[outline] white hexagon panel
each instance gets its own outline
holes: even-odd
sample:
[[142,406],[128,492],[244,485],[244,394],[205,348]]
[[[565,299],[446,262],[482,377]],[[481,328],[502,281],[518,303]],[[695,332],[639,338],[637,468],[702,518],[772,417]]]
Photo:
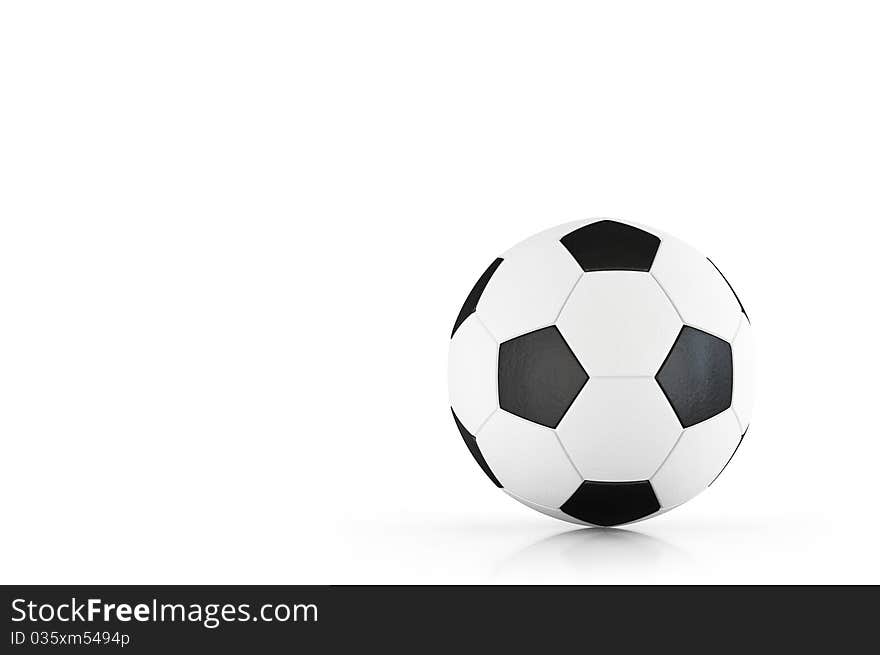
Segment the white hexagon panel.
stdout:
[[489,416],[497,407],[497,366],[498,346],[475,314],[471,314],[458,328],[450,341],[449,356],[449,392],[450,404],[458,419],[471,433],[476,433]]
[[652,376],[657,372],[682,326],[678,314],[652,276],[645,272],[621,271],[602,271],[585,274],[574,288],[557,321],[557,326],[590,376]]
[[662,508],[669,508],[679,505],[689,500],[708,487],[721,472],[732,457],[742,438],[737,420],[732,411],[728,410],[685,430],[667,459],[650,480]]
[[740,322],[741,307],[734,293],[718,269],[704,256],[686,244],[671,237],[664,237],[651,268],[652,274],[670,299],[685,323],[727,341],[732,340]]
[[584,480],[610,482],[647,480],[654,474],[680,436],[682,428],[675,414],[658,386],[651,377],[639,378],[591,378],[569,409],[556,429],[562,443]]
[[540,240],[515,249],[502,261],[484,289],[476,307],[478,315],[492,335],[501,342],[554,323],[572,289],[582,273],[577,264],[559,242],[554,240]]
[[478,446],[489,467],[504,488],[517,496],[536,504],[551,507],[558,507],[570,497],[578,487],[581,480],[560,444],[554,431],[500,410],[494,413],[476,436]]

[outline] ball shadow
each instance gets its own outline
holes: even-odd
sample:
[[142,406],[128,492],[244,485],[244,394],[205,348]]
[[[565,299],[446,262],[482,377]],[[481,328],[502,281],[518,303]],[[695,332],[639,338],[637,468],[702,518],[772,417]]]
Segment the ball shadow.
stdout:
[[628,529],[595,527],[566,531],[534,542],[518,550],[500,562],[490,576],[499,580],[508,579],[524,582],[570,582],[574,583],[609,582],[616,578],[629,582],[650,582],[657,573],[674,568],[689,566],[694,562],[687,552],[659,538]]

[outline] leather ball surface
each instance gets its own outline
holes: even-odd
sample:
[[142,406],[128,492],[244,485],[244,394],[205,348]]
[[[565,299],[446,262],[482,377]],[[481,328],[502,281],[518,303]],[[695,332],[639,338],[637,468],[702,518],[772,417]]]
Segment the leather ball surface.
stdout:
[[551,516],[576,523],[610,526],[647,518],[686,502],[711,484],[730,461],[749,426],[753,396],[753,342],[750,322],[730,284],[710,260],[679,240],[651,228],[618,220],[592,219],[558,226],[529,238],[494,260],[476,282],[454,323],[449,352],[449,390],[453,419],[469,451],[492,482],[521,503]]

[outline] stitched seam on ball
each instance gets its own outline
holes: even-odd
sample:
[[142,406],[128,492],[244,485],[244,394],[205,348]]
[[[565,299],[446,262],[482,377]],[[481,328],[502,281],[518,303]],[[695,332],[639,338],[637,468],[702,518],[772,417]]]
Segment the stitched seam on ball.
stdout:
[[551,324],[554,325],[558,322],[560,316],[570,298],[578,284],[584,276],[584,272],[581,273],[570,289],[563,302],[562,305],[556,315]]
[[676,441],[661,463],[648,479],[650,482],[662,468],[671,456],[680,442],[685,433],[686,429],[682,429],[682,430]]
[[497,406],[496,408],[492,410],[485,420],[484,419],[473,433],[474,439],[477,440],[478,434],[494,415],[498,410]]
[[[496,345],[496,348],[500,342],[496,336],[489,328],[482,319],[476,311],[472,314],[481,325]],[[497,360],[497,353],[496,358]]]
[[730,410],[731,410],[738,425],[741,434],[744,433],[747,428],[743,428],[743,423],[735,407],[731,404]]
[[562,442],[560,437],[554,428],[552,431],[563,452],[576,473],[582,481],[586,479],[584,477],[576,465]]
[[742,325],[744,321],[747,321],[747,318],[744,313],[741,312],[741,318],[737,326],[737,328],[733,335],[729,341],[732,346],[734,342],[742,329]]
[[679,310],[669,294],[668,293],[659,280],[653,273],[654,272],[649,271],[649,274],[664,295],[670,303],[680,320],[682,324],[686,324]]

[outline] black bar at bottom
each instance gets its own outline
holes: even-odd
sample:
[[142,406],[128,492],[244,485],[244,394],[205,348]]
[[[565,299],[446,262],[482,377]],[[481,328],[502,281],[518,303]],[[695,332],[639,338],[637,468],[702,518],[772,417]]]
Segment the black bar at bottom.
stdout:
[[0,652],[17,653],[83,651],[103,653],[284,652],[323,652],[388,650],[414,652],[443,648],[455,652],[469,652],[477,648],[533,650],[542,654],[556,648],[576,648],[583,651],[643,652],[766,651],[774,649],[876,650],[873,628],[878,609],[877,587],[631,586],[624,587],[470,586],[347,586],[327,587],[285,586],[0,586],[5,628]]

